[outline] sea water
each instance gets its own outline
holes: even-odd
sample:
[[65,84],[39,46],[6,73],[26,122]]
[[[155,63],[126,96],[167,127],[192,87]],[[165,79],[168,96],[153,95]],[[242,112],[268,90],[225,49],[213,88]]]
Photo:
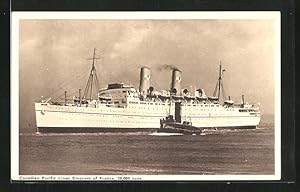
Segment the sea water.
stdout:
[[162,133],[136,132],[138,133],[100,133],[52,134],[20,133],[20,159],[20,175],[125,175],[152,174],[154,175],[165,174],[225,175],[230,174],[274,174],[274,127],[272,123],[262,123],[258,129],[206,130],[200,135],[189,135]]

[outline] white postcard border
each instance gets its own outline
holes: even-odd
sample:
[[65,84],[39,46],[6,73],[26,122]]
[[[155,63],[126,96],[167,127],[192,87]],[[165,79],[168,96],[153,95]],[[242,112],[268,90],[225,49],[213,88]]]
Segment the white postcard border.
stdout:
[[[136,11],[132,12],[12,12],[11,17],[11,93],[11,180],[21,181],[152,181],[156,180],[171,181],[209,181],[213,180],[217,181],[260,180],[280,180],[281,176],[281,86],[281,25],[280,20],[281,16],[279,11],[203,11],[176,11],[168,12],[164,11],[148,12],[141,12]],[[125,19],[202,19],[250,19],[248,20],[270,19],[274,20],[275,24],[274,28],[275,32],[274,60],[275,86],[275,141],[274,145],[275,169],[275,175],[83,175],[20,175],[19,172],[19,20],[22,19]]]

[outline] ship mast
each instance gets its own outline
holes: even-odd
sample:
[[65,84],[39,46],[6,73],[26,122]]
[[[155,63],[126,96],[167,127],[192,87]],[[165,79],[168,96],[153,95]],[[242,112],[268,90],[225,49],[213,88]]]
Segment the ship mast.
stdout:
[[91,102],[92,98],[93,84],[94,83],[95,83],[97,91],[99,88],[99,84],[96,70],[95,65],[95,60],[99,59],[101,59],[96,57],[96,48],[94,48],[93,56],[92,58],[88,58],[88,60],[92,60],[92,66],[90,74],[88,79],[87,84],[85,88],[84,95],[83,93],[83,98],[86,99],[89,95],[89,99]]
[[222,75],[225,70],[224,68],[222,71],[222,65],[220,60],[219,73],[219,75],[218,80],[216,86],[214,90],[213,96],[215,97],[217,96],[219,102],[220,100],[221,90],[222,88],[222,94],[224,98],[225,96],[223,84]]

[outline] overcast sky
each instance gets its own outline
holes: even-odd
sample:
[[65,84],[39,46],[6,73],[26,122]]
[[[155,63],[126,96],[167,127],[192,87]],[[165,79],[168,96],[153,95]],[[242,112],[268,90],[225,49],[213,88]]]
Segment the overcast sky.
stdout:
[[274,113],[274,24],[272,20],[20,20],[20,26],[19,62],[20,68],[20,127],[27,127],[29,122],[34,127],[34,101],[39,100],[41,96],[59,97],[66,89],[70,97],[77,93],[79,88],[84,89],[91,66],[91,61],[86,59],[92,56],[93,48],[97,48],[97,55],[102,58],[96,62],[100,86],[104,88],[108,82],[122,82],[138,87],[139,81],[139,67],[148,66],[152,71],[151,83],[156,90],[168,89],[170,85],[171,71],[158,69],[163,65],[174,65],[182,71],[182,87],[190,88],[190,86],[204,89],[207,95],[212,95],[218,76],[218,70],[220,59],[223,63],[225,92],[239,103],[243,93],[247,101],[261,104],[262,113]]

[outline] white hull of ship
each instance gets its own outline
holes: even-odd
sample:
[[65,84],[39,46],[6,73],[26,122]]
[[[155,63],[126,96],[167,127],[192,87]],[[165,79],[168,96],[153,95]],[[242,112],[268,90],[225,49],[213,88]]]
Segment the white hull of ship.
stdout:
[[[151,110],[147,109],[141,109],[137,107],[126,108],[108,107],[104,105],[97,107],[88,107],[80,106],[82,107],[70,106],[60,106],[38,103],[35,104],[37,128],[40,132],[55,131],[64,132],[64,129],[70,131],[80,132],[103,129],[104,130],[124,130],[122,131],[131,130],[142,131],[150,129],[158,129],[160,126],[159,120],[169,115],[169,111],[173,111],[175,110],[170,110],[168,106],[159,106],[156,108]],[[182,114],[182,120],[192,121],[194,127],[209,128],[256,128],[260,121],[260,115],[250,115],[250,113],[241,113],[236,109],[229,111],[221,106],[219,109],[209,109],[208,107],[206,112],[202,112],[206,109],[204,107],[198,110],[201,112],[190,112],[183,107]]]

